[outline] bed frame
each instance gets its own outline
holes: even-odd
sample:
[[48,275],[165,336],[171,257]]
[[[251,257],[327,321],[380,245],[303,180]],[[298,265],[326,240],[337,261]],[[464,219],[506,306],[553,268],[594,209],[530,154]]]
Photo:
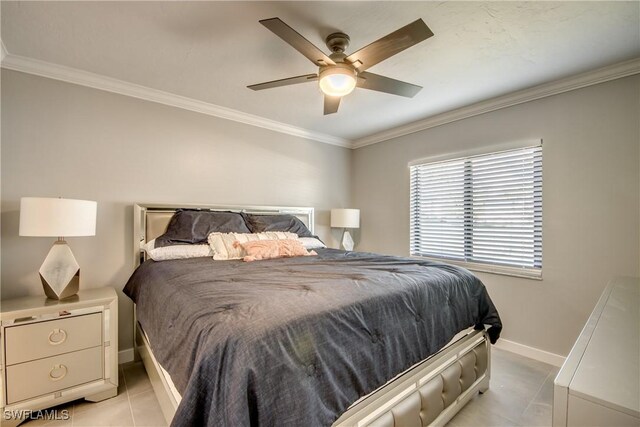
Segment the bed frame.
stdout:
[[[489,338],[484,330],[467,330],[458,335],[443,349],[397,376],[378,389],[355,402],[332,426],[336,427],[349,426],[394,427],[444,425],[478,392],[483,393],[489,388],[491,365]],[[244,212],[256,214],[291,214],[301,219],[310,230],[314,231],[314,208],[293,207],[205,205],[135,204],[133,211],[134,216],[133,251],[135,267],[146,260],[142,246],[148,241],[163,234],[173,213],[180,208],[195,208],[205,210],[220,210]],[[155,359],[146,335],[137,322],[134,307],[134,335],[136,356],[142,359],[167,422],[171,422],[181,399],[168,374]]]

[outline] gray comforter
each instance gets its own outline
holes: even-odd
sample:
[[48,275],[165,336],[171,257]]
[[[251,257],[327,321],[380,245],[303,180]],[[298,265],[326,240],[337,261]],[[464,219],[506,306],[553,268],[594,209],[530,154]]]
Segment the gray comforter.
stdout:
[[499,337],[501,322],[483,284],[467,270],[449,265],[412,259],[326,249],[317,251],[318,256],[248,262],[238,261],[216,261],[206,258],[157,262],[147,261],[136,270],[123,290],[137,305],[137,318],[147,334],[155,356],[170,375],[183,398],[171,426],[324,426],[332,424],[351,403],[382,385],[394,376],[439,350],[458,332],[471,326],[491,325],[489,333],[493,343]]

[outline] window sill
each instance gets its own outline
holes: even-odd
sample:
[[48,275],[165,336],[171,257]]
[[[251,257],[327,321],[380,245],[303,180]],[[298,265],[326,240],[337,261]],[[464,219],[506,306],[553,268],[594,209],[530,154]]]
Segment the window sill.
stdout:
[[501,266],[469,262],[450,259],[422,256],[410,256],[413,258],[445,263],[463,267],[471,271],[478,272],[509,276],[528,279],[542,281],[542,270],[513,267]]

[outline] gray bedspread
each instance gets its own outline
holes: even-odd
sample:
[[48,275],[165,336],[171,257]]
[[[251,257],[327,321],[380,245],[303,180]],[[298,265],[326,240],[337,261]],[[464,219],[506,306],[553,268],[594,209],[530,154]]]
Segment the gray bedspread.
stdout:
[[439,350],[458,332],[471,326],[491,325],[489,332],[492,343],[498,338],[501,328],[500,318],[482,283],[467,270],[446,264],[366,253],[321,249],[316,256],[250,262],[234,261],[215,261],[205,258],[157,262],[147,261],[136,270],[123,290],[137,305],[137,318],[148,336],[155,356],[170,375],[182,397],[171,426],[326,426],[332,424],[355,400],[369,393],[409,367]]

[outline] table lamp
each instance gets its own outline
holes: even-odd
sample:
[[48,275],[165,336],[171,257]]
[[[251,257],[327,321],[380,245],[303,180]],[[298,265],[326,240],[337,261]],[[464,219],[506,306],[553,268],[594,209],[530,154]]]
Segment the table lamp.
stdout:
[[47,297],[58,300],[70,297],[76,294],[79,288],[79,266],[64,237],[87,236],[95,236],[97,202],[91,201],[55,198],[23,197],[20,203],[20,213],[19,236],[48,237],[58,237],[38,271]]
[[360,218],[360,209],[331,209],[331,228],[344,228],[342,239],[342,248],[345,250],[352,251],[354,247],[354,242],[348,230],[350,228],[359,228]]

